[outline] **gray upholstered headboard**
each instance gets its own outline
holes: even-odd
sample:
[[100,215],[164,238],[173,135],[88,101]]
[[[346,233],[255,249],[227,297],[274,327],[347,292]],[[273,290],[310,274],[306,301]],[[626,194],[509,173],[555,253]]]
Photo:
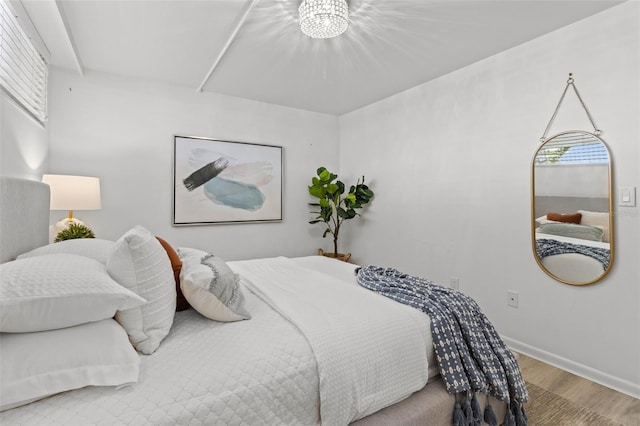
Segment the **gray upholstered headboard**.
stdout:
[[49,215],[50,197],[49,186],[37,181],[10,177],[0,176],[0,263],[15,259],[17,255],[47,244],[49,240]]

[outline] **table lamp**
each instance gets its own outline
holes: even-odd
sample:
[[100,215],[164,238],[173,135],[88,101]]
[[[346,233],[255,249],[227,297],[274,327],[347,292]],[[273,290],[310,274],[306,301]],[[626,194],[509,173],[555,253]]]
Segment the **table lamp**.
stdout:
[[50,210],[68,210],[68,217],[60,220],[56,224],[56,229],[61,230],[66,228],[71,223],[85,224],[80,220],[73,217],[73,210],[97,210],[101,208],[100,180],[96,177],[65,175],[43,174],[42,181],[50,186]]

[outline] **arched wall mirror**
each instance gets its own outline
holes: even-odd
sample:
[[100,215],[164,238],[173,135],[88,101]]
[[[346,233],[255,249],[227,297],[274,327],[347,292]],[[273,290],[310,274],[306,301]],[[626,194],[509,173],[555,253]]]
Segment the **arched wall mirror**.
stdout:
[[532,241],[534,255],[538,264],[551,277],[566,284],[577,285],[592,284],[603,278],[611,268],[613,261],[613,244],[614,236],[612,208],[612,165],[608,148],[599,136],[585,131],[573,130],[559,133],[545,140],[536,152],[532,163]]

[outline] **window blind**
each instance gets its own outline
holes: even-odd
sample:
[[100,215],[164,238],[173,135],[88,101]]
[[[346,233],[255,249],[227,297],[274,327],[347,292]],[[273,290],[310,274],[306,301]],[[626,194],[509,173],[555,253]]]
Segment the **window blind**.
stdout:
[[537,164],[557,165],[576,164],[604,164],[609,162],[609,155],[605,146],[601,143],[592,137],[574,133],[558,136],[545,143],[544,148],[538,152],[535,160]]
[[11,96],[41,122],[45,122],[47,118],[47,90],[48,68],[45,60],[38,52],[14,15],[4,0],[0,0],[0,86]]

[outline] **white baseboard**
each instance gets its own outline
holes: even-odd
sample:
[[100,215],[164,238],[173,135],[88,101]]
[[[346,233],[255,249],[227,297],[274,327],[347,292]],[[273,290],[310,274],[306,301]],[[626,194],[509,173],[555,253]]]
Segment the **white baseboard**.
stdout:
[[505,343],[513,350],[540,361],[569,372],[576,375],[633,397],[640,400],[640,385],[608,374],[584,365],[559,356],[529,345],[507,337],[502,336]]

